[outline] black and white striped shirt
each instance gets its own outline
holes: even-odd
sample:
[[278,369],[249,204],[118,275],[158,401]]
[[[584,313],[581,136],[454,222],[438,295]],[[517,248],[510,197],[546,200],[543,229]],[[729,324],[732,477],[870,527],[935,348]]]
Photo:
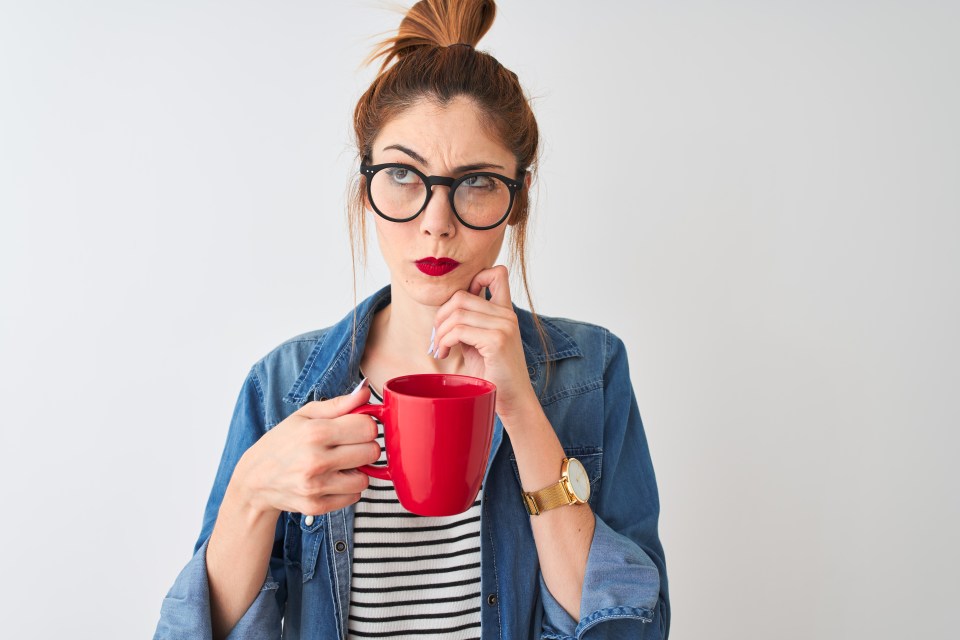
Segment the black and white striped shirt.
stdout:
[[[422,636],[464,640],[479,639],[481,618],[480,515],[482,491],[470,509],[455,516],[427,517],[410,513],[400,505],[392,482],[371,477],[369,487],[356,505],[354,525],[354,551],[348,626],[348,639],[381,638],[423,640]],[[382,425],[379,425],[378,441],[381,447],[380,467],[386,463]],[[382,403],[380,395],[371,387],[371,403]]]

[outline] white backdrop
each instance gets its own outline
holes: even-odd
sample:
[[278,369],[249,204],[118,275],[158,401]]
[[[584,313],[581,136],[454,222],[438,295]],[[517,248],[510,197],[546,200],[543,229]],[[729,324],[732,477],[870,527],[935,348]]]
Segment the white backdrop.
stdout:
[[[576,2],[504,0],[484,47],[517,72],[534,99],[544,138],[531,273],[538,311],[604,324],[624,338],[658,476],[673,609],[673,638],[953,638],[960,581],[960,484],[950,461],[958,452],[958,238],[960,234],[960,8],[952,2]],[[2,614],[4,637],[149,638],[166,589],[189,558],[236,396],[249,366],[280,341],[339,319],[352,305],[344,210],[344,188],[355,166],[349,135],[352,107],[373,73],[358,67],[377,35],[400,21],[376,2],[10,1],[0,3],[0,388],[4,418],[0,438]],[[387,281],[376,256],[359,292],[365,296]]]

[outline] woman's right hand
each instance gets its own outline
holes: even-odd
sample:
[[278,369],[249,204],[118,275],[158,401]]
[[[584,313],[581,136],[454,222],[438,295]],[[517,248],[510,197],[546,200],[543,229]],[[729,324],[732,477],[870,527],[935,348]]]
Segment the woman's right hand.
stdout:
[[358,501],[361,493],[369,484],[368,476],[355,468],[379,460],[381,450],[377,441],[377,425],[370,416],[348,413],[369,400],[370,392],[366,383],[352,394],[321,401],[309,402],[270,430],[244,453],[237,465],[232,481],[242,500],[256,512],[277,514],[282,511],[318,515],[343,508]]

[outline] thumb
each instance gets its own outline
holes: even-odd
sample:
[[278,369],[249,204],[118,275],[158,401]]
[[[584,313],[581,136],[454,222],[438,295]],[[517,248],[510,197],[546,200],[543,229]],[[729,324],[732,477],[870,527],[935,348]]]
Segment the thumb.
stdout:
[[509,272],[505,266],[497,265],[490,268],[482,270],[475,275],[468,289],[469,293],[480,296],[482,288],[487,288],[490,295],[488,299],[496,305],[512,309],[512,298],[509,283]]
[[365,377],[350,394],[319,401],[311,401],[302,406],[296,413],[302,416],[313,419],[332,419],[346,414],[369,401],[370,395],[369,385]]

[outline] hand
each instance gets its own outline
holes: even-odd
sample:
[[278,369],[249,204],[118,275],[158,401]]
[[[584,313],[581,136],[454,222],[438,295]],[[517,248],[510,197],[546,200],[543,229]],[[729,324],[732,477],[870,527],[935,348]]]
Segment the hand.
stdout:
[[365,415],[349,415],[349,411],[367,402],[370,394],[369,387],[365,385],[353,394],[322,401],[309,402],[270,430],[245,452],[237,466],[232,482],[237,480],[248,504],[258,512],[285,511],[317,515],[343,508],[358,501],[369,481],[367,476],[355,468],[378,460],[381,452],[376,442],[377,428],[372,418]]
[[[435,320],[436,333],[435,340],[437,358],[443,358],[449,355],[451,347],[461,344],[466,374],[488,380],[497,386],[496,410],[502,419],[532,405],[539,405],[528,374],[517,317],[513,309],[509,285],[509,273],[505,266],[499,265],[479,272],[473,279],[468,290],[458,291],[438,309]],[[484,287],[489,288],[492,298],[488,301],[481,295]]]

